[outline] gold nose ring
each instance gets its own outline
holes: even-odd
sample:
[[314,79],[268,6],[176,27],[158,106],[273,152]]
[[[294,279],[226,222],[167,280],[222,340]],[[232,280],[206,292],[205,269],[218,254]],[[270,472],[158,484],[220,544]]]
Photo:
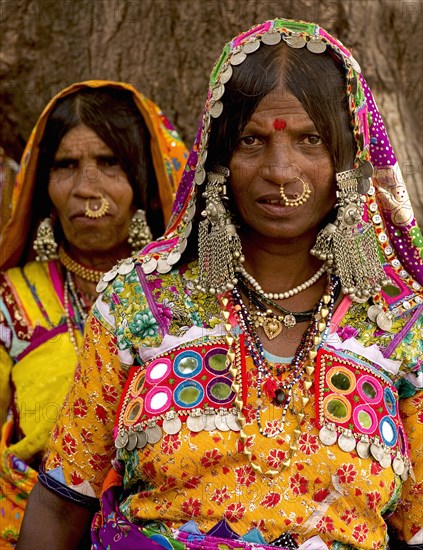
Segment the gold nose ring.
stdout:
[[[110,205],[107,199],[102,195],[93,199],[87,199],[85,203],[85,211],[84,213],[86,217],[94,219],[103,217],[107,213],[109,209]],[[94,204],[92,209],[90,206],[90,200],[101,200],[99,205]]]
[[283,185],[280,185],[280,196],[283,201],[284,206],[292,207],[299,206],[305,203],[308,199],[311,193],[310,187],[308,183],[303,181],[300,177],[294,177],[301,182],[303,187],[301,195],[295,194],[293,199],[289,199],[285,194]]

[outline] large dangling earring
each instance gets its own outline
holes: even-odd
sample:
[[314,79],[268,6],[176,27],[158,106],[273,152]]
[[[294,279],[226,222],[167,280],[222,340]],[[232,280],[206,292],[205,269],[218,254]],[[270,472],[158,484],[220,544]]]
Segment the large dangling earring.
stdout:
[[150,243],[153,239],[152,234],[147,222],[146,218],[146,214],[144,210],[138,209],[133,216],[130,223],[128,233],[128,242],[134,252],[140,250],[145,246]]
[[[315,246],[311,249],[311,254],[324,261],[327,271],[337,273],[340,278],[343,293],[349,295],[353,301],[364,301],[381,291],[381,288],[389,282],[384,272],[379,258],[375,233],[372,225],[362,220],[365,200],[364,195],[368,190],[370,185],[368,172],[363,178],[363,171],[349,170],[336,174],[338,206],[337,218],[333,224],[329,224],[318,234]],[[365,163],[367,169],[367,165],[371,163]]]
[[51,217],[47,217],[40,223],[37,230],[36,237],[33,244],[33,248],[36,253],[36,262],[48,261],[58,259],[57,250],[58,246],[55,240]]
[[198,248],[199,252],[199,268],[198,289],[213,294],[232,289],[237,282],[235,274],[235,266],[244,261],[241,248],[241,243],[229,213],[222,202],[228,199],[226,195],[226,179],[229,175],[229,169],[217,165],[213,172],[208,172],[208,181],[203,195],[206,200],[206,206],[202,214],[205,219],[199,223]]

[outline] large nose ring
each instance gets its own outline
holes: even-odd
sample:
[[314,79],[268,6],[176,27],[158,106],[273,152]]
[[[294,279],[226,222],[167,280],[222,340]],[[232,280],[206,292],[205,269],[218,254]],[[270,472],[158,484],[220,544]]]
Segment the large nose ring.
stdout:
[[[84,213],[86,217],[94,219],[103,217],[107,213],[109,209],[110,205],[107,199],[102,195],[93,199],[87,199],[85,203],[85,211]],[[92,208],[90,206],[90,200],[97,200],[101,200],[99,204],[94,204]]]
[[303,189],[301,194],[296,193],[293,199],[289,199],[285,194],[283,185],[280,185],[280,196],[283,201],[284,206],[292,207],[299,206],[305,203],[308,199],[311,193],[310,187],[307,182],[304,182],[300,177],[294,177],[302,182]]

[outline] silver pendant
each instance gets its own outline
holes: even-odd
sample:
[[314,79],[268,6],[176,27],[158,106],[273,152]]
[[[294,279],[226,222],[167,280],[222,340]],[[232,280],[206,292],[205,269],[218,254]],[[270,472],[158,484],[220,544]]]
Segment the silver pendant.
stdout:
[[320,429],[319,434],[319,438],[322,443],[328,446],[335,444],[337,440],[337,434],[336,430],[334,426],[329,424],[329,425],[324,426]]
[[300,49],[304,47],[306,45],[306,41],[304,37],[300,35],[294,34],[292,35],[284,38],[285,42],[292,48],[296,49]]
[[393,460],[392,465],[393,470],[397,475],[401,476],[403,473],[405,468],[405,464],[403,459],[399,453],[397,453],[397,454]]
[[126,446],[126,449],[130,452],[134,450],[137,446],[137,436],[135,432],[134,431],[130,431],[128,434],[128,442]]
[[145,274],[149,274],[151,273],[156,269],[157,265],[157,260],[154,258],[150,258],[142,264],[142,268]]
[[[220,82],[213,87],[212,92],[212,96],[213,100],[217,101],[218,100],[224,95],[225,89],[224,85]],[[202,164],[204,164],[204,161],[202,161]]]
[[339,448],[345,452],[350,452],[354,450],[356,446],[356,442],[355,439],[350,430],[347,430],[339,436],[338,440],[338,444]]
[[157,263],[157,267],[156,269],[158,273],[163,274],[167,273],[172,270],[172,265],[169,265],[166,259],[160,257]]
[[201,185],[205,180],[206,176],[206,172],[203,166],[199,165],[198,165],[195,171],[194,180],[197,185]]
[[233,54],[229,61],[231,65],[235,66],[239,65],[246,59],[247,55],[241,50],[234,54]]
[[99,293],[103,292],[108,286],[108,283],[102,279],[97,283],[96,288],[96,292]]
[[161,440],[162,436],[162,431],[160,427],[156,425],[152,426],[149,426],[146,428],[147,442],[151,444],[154,444]]
[[407,481],[408,477],[409,470],[408,465],[404,464],[404,469],[400,476],[403,481]]
[[385,312],[382,311],[382,312],[377,315],[376,319],[376,323],[380,329],[386,332],[390,331],[392,327],[392,321]]
[[283,322],[285,326],[285,327],[290,328],[294,327],[296,324],[296,320],[294,316],[295,315],[289,314],[284,317]]
[[205,429],[206,421],[205,416],[201,413],[199,414],[194,414],[196,415],[190,414],[188,417],[186,423],[189,430],[196,433],[200,432]]
[[220,413],[216,415],[215,422],[216,428],[220,431],[225,431],[223,432],[229,431],[229,427],[226,420],[227,415],[226,412],[218,412]]
[[379,462],[381,466],[381,467],[385,469],[390,467],[392,463],[392,460],[389,451],[384,451],[384,452],[380,461]]
[[105,281],[109,282],[111,281],[117,276],[118,272],[116,267],[114,267],[103,275],[102,280]]
[[264,33],[261,38],[261,40],[264,44],[269,45],[274,45],[278,44],[281,40],[281,34],[278,32],[273,31],[269,31],[269,32]]
[[175,249],[170,252],[167,258],[167,263],[170,265],[174,265],[179,261],[181,257],[181,253],[177,250]]
[[360,74],[361,72],[361,68],[359,64],[354,57],[351,56],[349,59],[351,65],[356,72]]
[[366,177],[360,177],[358,180],[358,184],[357,191],[360,195],[364,195],[367,194],[370,188],[370,180]]
[[128,442],[128,435],[124,430],[120,430],[115,440],[115,447],[118,449],[125,448]]
[[242,47],[243,52],[247,54],[250,54],[256,51],[260,46],[260,41],[256,39],[254,39],[245,43]]
[[323,53],[326,49],[326,45],[320,38],[314,37],[316,38],[312,38],[308,41],[306,45],[308,50],[313,53],[318,54],[319,54]]
[[220,82],[223,84],[227,83],[230,79],[232,77],[233,71],[232,67],[231,65],[227,65],[225,69],[221,72],[220,77]]
[[215,421],[216,415],[214,411],[212,410],[207,410],[205,417],[205,426],[204,430],[209,432],[217,430],[216,429],[216,425]]
[[211,116],[214,118],[218,118],[221,114],[223,111],[223,103],[220,101],[215,101],[211,106],[209,111]]
[[366,459],[370,457],[370,444],[368,440],[366,441],[365,439],[361,439],[357,444],[356,450],[359,457],[363,459]]
[[376,317],[383,311],[381,307],[377,305],[372,305],[368,308],[367,315],[368,319],[373,322],[376,322]]
[[142,429],[136,432],[137,436],[137,448],[140,449],[141,449],[145,447],[147,443],[147,436],[146,432]]
[[237,413],[232,411],[227,415],[226,420],[227,424],[230,430],[233,431],[237,432],[241,430],[241,426],[239,422]]
[[179,417],[175,414],[174,416],[168,415],[168,417],[163,420],[163,430],[166,434],[171,435],[173,435],[177,433],[181,430],[182,424],[182,423]]
[[372,456],[373,456],[379,463],[382,458],[384,453],[384,451],[377,439],[376,442],[372,443],[370,447],[370,451]]
[[132,271],[134,267],[134,263],[132,259],[128,259],[130,260],[126,260],[118,266],[118,273],[122,275],[124,275],[128,274]]

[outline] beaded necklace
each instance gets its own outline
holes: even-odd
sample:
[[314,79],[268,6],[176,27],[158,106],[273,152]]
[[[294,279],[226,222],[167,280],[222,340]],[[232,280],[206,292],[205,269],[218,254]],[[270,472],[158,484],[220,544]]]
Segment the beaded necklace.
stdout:
[[[64,287],[64,306],[67,328],[71,342],[78,356],[79,353],[79,347],[77,343],[73,325],[75,324],[78,329],[82,334],[88,314],[86,305],[82,303],[81,299],[79,297],[72,277],[71,272],[67,271]],[[76,311],[76,314],[72,321],[70,303],[70,302]]]
[[[297,448],[297,443],[301,433],[301,424],[305,415],[304,410],[310,399],[308,392],[313,385],[312,376],[315,370],[314,361],[319,347],[329,324],[335,301],[335,291],[339,284],[338,278],[330,275],[328,288],[316,306],[312,321],[302,338],[292,362],[289,377],[282,383],[275,380],[272,376],[266,361],[262,344],[254,329],[250,316],[237,287],[232,290],[232,304],[228,298],[222,298],[222,304],[226,308],[229,304],[245,337],[248,351],[257,370],[257,403],[256,419],[260,434],[265,437],[270,437],[263,429],[261,422],[262,398],[264,394],[272,398],[274,404],[283,406],[279,427],[279,434],[283,432],[287,412],[292,399],[293,388],[304,375],[304,383],[305,394],[301,399],[300,411],[296,415],[297,425],[294,431],[294,441],[290,444],[288,457],[281,462],[281,467],[277,470],[270,469],[265,471],[253,461],[253,450],[247,446],[247,435],[244,429],[246,421],[242,411],[243,405],[242,396],[242,379],[240,369],[240,362],[236,360],[236,356],[232,331],[232,325],[228,322],[232,311],[223,311],[227,334],[229,371],[234,380],[232,388],[236,395],[234,402],[238,412],[238,420],[241,427],[240,438],[243,445],[243,454],[246,455],[252,467],[256,472],[272,477],[276,476],[290,465],[291,459]],[[306,366],[307,358],[310,363]]]

